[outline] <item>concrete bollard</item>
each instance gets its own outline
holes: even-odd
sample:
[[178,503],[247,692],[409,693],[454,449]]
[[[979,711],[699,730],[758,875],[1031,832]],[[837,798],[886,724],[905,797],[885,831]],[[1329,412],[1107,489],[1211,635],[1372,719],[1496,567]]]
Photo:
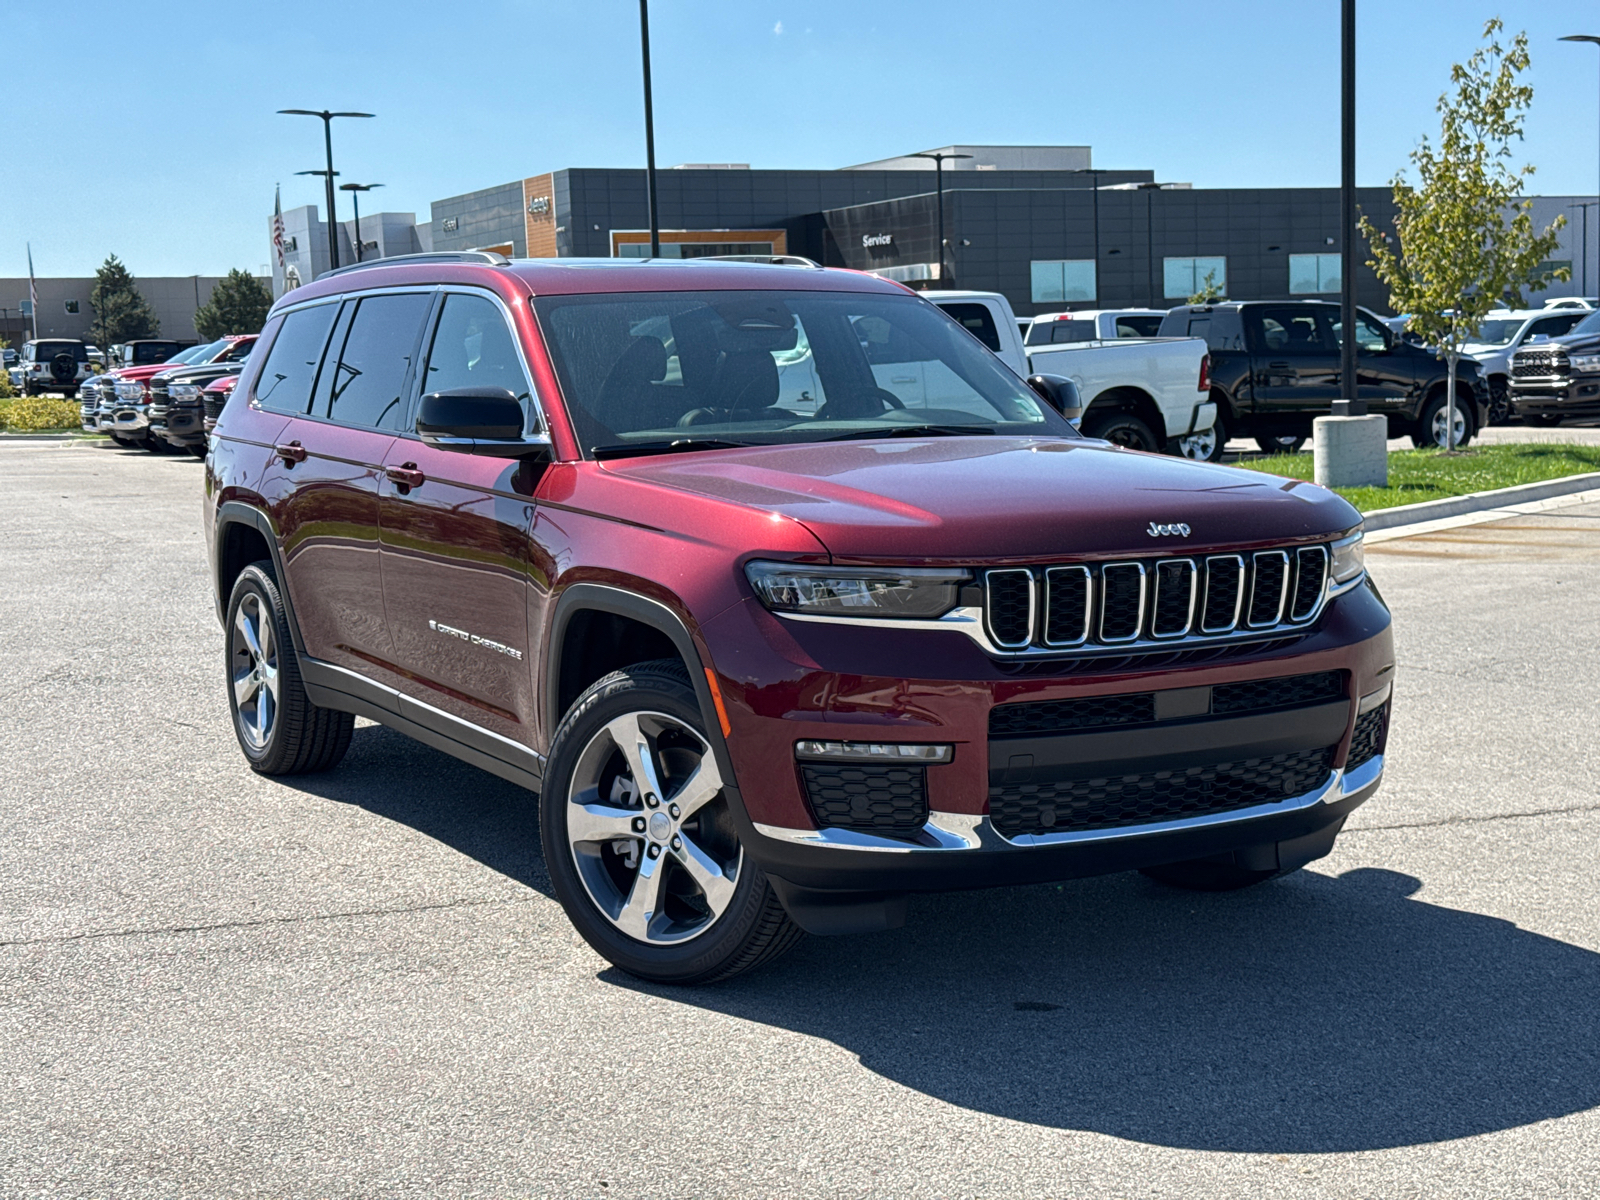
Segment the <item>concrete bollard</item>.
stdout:
[[1315,418],[1313,424],[1314,479],[1317,484],[1330,487],[1387,487],[1387,455],[1388,421],[1383,415],[1357,417],[1327,416]]

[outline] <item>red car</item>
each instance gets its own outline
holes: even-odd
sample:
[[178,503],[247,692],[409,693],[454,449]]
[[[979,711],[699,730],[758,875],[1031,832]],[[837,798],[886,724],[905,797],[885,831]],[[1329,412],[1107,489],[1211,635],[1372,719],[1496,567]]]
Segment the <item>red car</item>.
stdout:
[[[663,982],[713,981],[768,960],[800,935],[885,929],[903,920],[907,893],[1041,881],[1134,869],[1180,887],[1232,889],[1281,875],[1328,853],[1346,817],[1380,786],[1394,662],[1388,610],[1363,569],[1360,515],[1334,493],[1304,482],[1117,448],[1079,435],[1070,383],[1017,377],[954,320],[898,284],[822,268],[694,261],[519,261],[472,254],[419,256],[337,271],[281,300],[215,429],[207,470],[206,537],[227,644],[234,729],[249,764],[267,775],[324,770],[341,761],[359,713],[539,793],[540,832],[554,892],[585,939],[625,971]],[[915,373],[923,403],[906,405],[883,382]]]

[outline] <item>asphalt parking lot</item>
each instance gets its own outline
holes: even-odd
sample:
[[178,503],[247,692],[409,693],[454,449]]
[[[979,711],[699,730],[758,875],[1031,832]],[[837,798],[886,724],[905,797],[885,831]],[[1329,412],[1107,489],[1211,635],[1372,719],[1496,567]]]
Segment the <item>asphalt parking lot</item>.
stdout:
[[1600,503],[1374,545],[1370,567],[1395,611],[1399,672],[1388,781],[1324,861],[1263,889],[1223,896],[1167,892],[1136,876],[914,900],[907,929],[853,940],[810,940],[771,967],[711,989],[642,986],[593,955],[551,900],[528,794],[376,726],[360,726],[347,761],[327,775],[275,782],[247,771],[231,735],[199,527],[201,463],[96,444],[0,442],[0,1018],[0,1196],[839,1196],[1585,1196],[1600,1193],[1600,609]]

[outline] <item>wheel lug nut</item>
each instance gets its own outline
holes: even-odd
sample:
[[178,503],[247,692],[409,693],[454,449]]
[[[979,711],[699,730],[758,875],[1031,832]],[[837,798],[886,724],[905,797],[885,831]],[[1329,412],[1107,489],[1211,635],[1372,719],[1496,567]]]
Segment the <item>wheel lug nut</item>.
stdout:
[[646,806],[653,809],[659,806],[660,802],[658,797],[652,793],[645,796],[645,802]]
[[648,846],[647,854],[650,858],[654,859],[660,856],[661,850],[659,845],[653,843]]
[[671,841],[671,848],[676,851],[682,849],[682,842],[680,838],[676,836],[674,836]]
[[672,818],[676,821],[681,815],[681,811],[679,807],[675,802],[669,806],[669,812]]
[[641,833],[644,832],[646,825],[644,818],[640,817],[636,817],[631,822],[633,831]]

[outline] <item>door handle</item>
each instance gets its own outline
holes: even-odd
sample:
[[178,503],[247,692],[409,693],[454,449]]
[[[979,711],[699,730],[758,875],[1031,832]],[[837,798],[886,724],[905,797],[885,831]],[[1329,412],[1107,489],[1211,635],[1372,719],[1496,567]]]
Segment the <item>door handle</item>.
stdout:
[[275,445],[275,455],[281,458],[287,466],[306,461],[307,452],[298,440],[294,440],[288,443]]
[[397,467],[385,467],[386,477],[404,492],[412,488],[421,486],[425,481],[426,477],[423,471],[417,468],[416,462],[409,462]]

